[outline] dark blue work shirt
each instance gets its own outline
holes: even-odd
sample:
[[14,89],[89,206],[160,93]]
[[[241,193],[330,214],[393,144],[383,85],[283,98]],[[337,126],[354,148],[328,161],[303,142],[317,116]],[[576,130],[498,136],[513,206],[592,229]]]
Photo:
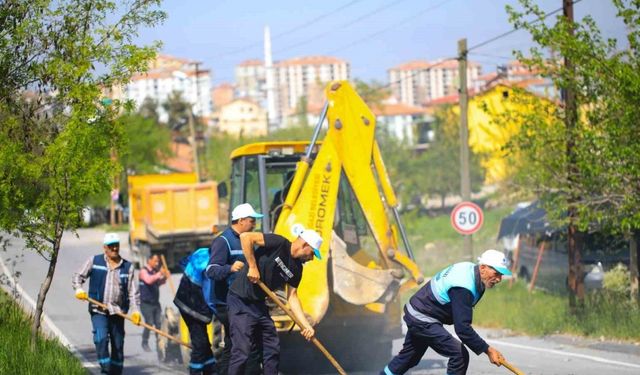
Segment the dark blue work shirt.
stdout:
[[237,275],[231,271],[231,267],[234,262],[239,261],[245,262],[245,258],[241,246],[239,234],[229,227],[219,236],[213,240],[210,250],[210,257],[209,262],[205,271],[206,276],[214,281],[214,296],[216,305],[226,305],[227,295],[229,287]]
[[480,278],[479,267],[471,263],[466,262],[455,264],[443,270],[413,295],[405,307],[405,320],[409,324],[419,324],[430,323],[453,324],[456,333],[462,342],[476,354],[484,353],[490,347],[477,333],[472,326],[473,308],[483,295],[485,288]]

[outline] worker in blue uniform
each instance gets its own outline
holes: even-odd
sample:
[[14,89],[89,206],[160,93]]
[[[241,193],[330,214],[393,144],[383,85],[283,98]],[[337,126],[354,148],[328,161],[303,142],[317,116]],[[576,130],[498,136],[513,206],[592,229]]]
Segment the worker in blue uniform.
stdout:
[[[487,288],[492,288],[502,280],[502,276],[512,276],[503,253],[496,250],[487,250],[478,259],[478,264],[467,262],[456,263],[441,271],[416,293],[411,298],[404,308],[404,319],[408,329],[402,349],[380,373],[382,375],[390,375],[403,374],[418,364],[429,347],[441,355],[449,358],[447,369],[447,375],[466,374],[469,362],[468,346],[477,356],[484,352],[491,363],[500,366],[504,360],[503,355],[484,341],[472,327],[473,308],[479,301]],[[453,324],[455,332],[462,342],[458,341],[443,327]]]
[[[210,250],[210,258],[205,272],[207,277],[213,280],[214,285],[210,292],[212,294],[208,299],[211,308],[218,321],[224,326],[224,346],[216,358],[217,375],[227,375],[232,346],[230,335],[230,325],[227,301],[228,288],[234,280],[237,274],[245,265],[245,260],[240,241],[240,234],[254,230],[256,226],[256,221],[264,216],[256,212],[249,203],[243,203],[233,208],[231,216],[231,226],[224,230],[221,235],[216,237],[213,241]],[[260,354],[255,348],[250,358],[245,374],[257,374],[261,373],[260,364]]]
[[[77,272],[73,274],[72,282],[76,298],[83,300],[90,298],[100,303],[103,307],[90,302],[88,306],[93,330],[93,338],[102,374],[119,374],[123,373],[124,355],[124,340],[125,334],[123,314],[132,311],[130,318],[134,324],[140,325],[142,317],[140,313],[140,296],[137,279],[134,274],[134,268],[131,263],[120,256],[120,239],[118,233],[105,233],[103,244],[103,253],[90,257]],[[88,278],[89,288],[87,293],[82,287]]]

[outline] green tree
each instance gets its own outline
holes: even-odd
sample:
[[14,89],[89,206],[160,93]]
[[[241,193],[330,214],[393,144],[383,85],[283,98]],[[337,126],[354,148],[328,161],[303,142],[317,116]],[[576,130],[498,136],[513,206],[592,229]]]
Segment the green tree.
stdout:
[[308,114],[308,100],[306,96],[301,96],[297,104],[296,108],[297,122],[297,126],[305,127],[309,127]]
[[[307,126],[297,126],[295,127],[285,128],[272,132],[267,135],[258,137],[247,137],[243,136],[237,137],[226,134],[214,134],[210,137],[205,154],[205,169],[208,176],[217,181],[224,181],[229,180],[231,170],[230,155],[233,150],[243,145],[256,142],[273,141],[310,141],[313,133],[313,127]],[[318,138],[322,140],[327,130],[322,130]]]
[[251,138],[237,137],[224,133],[215,133],[210,136],[207,143],[204,160],[204,168],[208,177],[218,182],[229,181],[231,174],[231,168],[230,155],[233,150],[243,145],[255,141]]
[[[419,158],[421,165],[422,173],[417,174],[422,181],[418,182],[427,192],[440,198],[442,208],[445,204],[446,195],[459,195],[461,183],[460,166],[460,151],[459,116],[453,110],[452,106],[444,106],[437,109],[434,115],[435,119],[433,126],[435,137],[423,155]],[[480,163],[480,156],[470,151],[470,173],[471,189],[474,193],[481,189],[484,178],[484,170]]]
[[157,9],[158,0],[131,1],[122,6],[107,0],[38,0],[30,2],[6,1],[0,3],[0,119],[0,208],[0,227],[6,232],[24,239],[27,247],[42,255],[50,265],[39,291],[32,330],[32,349],[39,330],[44,303],[55,271],[62,237],[65,231],[74,231],[81,225],[81,211],[88,197],[109,191],[118,166],[110,154],[121,151],[123,130],[114,119],[123,104],[117,101],[106,107],[101,102],[101,88],[126,83],[134,72],[144,70],[156,52],[158,46],[138,47],[134,42],[139,26],[152,26],[162,21],[166,15]]
[[168,116],[167,124],[171,130],[179,131],[184,134],[188,134],[189,130],[188,124],[190,113],[192,109],[190,104],[182,97],[182,93],[179,91],[173,91],[162,104],[163,109],[167,112]]
[[384,100],[390,96],[390,91],[387,85],[381,83],[375,80],[368,83],[365,81],[356,78],[354,81],[354,87],[356,91],[365,102],[372,110],[375,108],[380,108],[382,105]]
[[[635,139],[640,118],[640,110],[637,105],[640,99],[640,3],[636,1],[613,0],[618,16],[627,27],[628,48],[621,48],[616,40],[603,38],[595,21],[588,15],[578,22],[572,22],[560,14],[554,22],[529,21],[533,15],[536,20],[546,19],[544,12],[530,0],[519,0],[523,10],[507,7],[512,23],[517,27],[528,31],[536,44],[526,58],[522,52],[516,52],[519,59],[529,66],[540,70],[544,76],[551,78],[557,88],[575,93],[577,108],[575,112],[561,107],[551,112],[531,102],[531,113],[508,113],[509,119],[521,124],[521,132],[509,145],[510,152],[523,156],[522,170],[516,181],[521,188],[537,193],[552,218],[559,224],[568,226],[568,237],[578,239],[569,243],[570,302],[575,312],[585,298],[580,264],[581,250],[581,233],[592,230],[633,234],[640,228],[640,212],[636,209],[640,203],[640,146]],[[544,52],[548,50],[556,51],[565,58],[565,62],[547,59]],[[631,251],[635,265],[635,281],[637,286],[637,247]],[[575,119],[570,126],[566,126],[566,118]]]
[[158,108],[159,106],[158,101],[150,97],[146,97],[143,101],[138,110],[138,113],[142,116],[146,118],[152,119],[154,122],[159,123],[159,117]]
[[419,169],[420,163],[417,159],[412,149],[401,141],[383,131],[376,130],[376,137],[385,166],[390,177],[391,183],[400,203],[400,207],[404,210],[424,195],[424,186],[418,186],[416,179],[421,179],[413,174],[422,172]]
[[171,155],[170,145],[171,139],[171,135],[169,131],[150,118],[146,118],[138,114],[128,114],[120,117],[118,121],[123,130],[124,151],[120,158],[123,169],[128,173],[133,173],[140,174],[157,172],[158,167],[162,165],[163,160]]

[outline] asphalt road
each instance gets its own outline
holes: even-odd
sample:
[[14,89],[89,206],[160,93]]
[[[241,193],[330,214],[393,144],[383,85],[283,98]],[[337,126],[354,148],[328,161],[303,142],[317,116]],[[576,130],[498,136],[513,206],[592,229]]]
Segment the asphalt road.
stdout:
[[[603,374],[640,374],[640,345],[619,344],[560,336],[537,338],[510,335],[502,331],[479,329],[480,334],[493,346],[500,350],[511,363],[527,374],[539,374],[543,375],[564,374],[598,375]],[[71,285],[71,275],[89,257],[102,251],[101,242],[104,232],[92,229],[82,229],[78,239],[69,233],[65,234],[55,276],[45,304],[45,313],[66,341],[76,349],[90,372],[95,373],[97,369],[95,352],[92,340],[91,327],[86,303],[75,299]],[[7,252],[0,252],[4,267],[0,267],[0,272],[5,272],[5,268],[21,272],[16,280],[26,295],[23,299],[25,306],[29,305],[28,298],[35,300],[46,271],[47,263],[38,255],[29,251],[22,251],[24,245],[22,241],[13,239]],[[187,373],[186,366],[168,366],[158,363],[155,353],[144,352],[141,348],[142,328],[127,323],[125,343],[125,374],[168,374]],[[444,374],[446,370],[446,360],[429,350],[421,362],[410,374]],[[479,357],[472,354],[468,374],[509,374],[509,370],[491,365],[484,354]],[[171,293],[168,286],[161,288],[161,302],[164,306],[171,305]],[[397,353],[403,343],[400,338],[394,343],[393,352]],[[124,240],[121,251],[126,259],[130,252]],[[176,286],[180,276],[174,273],[173,278]],[[126,234],[122,232],[122,239],[126,238]],[[360,371],[361,375],[369,374]]]

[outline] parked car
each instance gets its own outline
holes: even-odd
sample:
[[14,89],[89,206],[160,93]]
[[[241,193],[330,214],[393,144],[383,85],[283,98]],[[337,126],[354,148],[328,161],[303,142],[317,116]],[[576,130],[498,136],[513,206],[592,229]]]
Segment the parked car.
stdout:
[[[544,210],[535,204],[517,210],[502,221],[500,231],[499,238],[509,259],[516,263],[516,275],[530,282],[533,275],[540,248],[544,244],[541,261],[536,278],[535,286],[548,290],[562,293],[568,291],[568,260],[566,231],[554,228],[548,222]],[[620,236],[613,236],[595,232],[585,235],[582,253],[583,278],[585,289],[589,290],[601,288],[605,272],[619,263],[629,265],[629,242]],[[516,247],[518,252],[517,261],[515,257]]]

